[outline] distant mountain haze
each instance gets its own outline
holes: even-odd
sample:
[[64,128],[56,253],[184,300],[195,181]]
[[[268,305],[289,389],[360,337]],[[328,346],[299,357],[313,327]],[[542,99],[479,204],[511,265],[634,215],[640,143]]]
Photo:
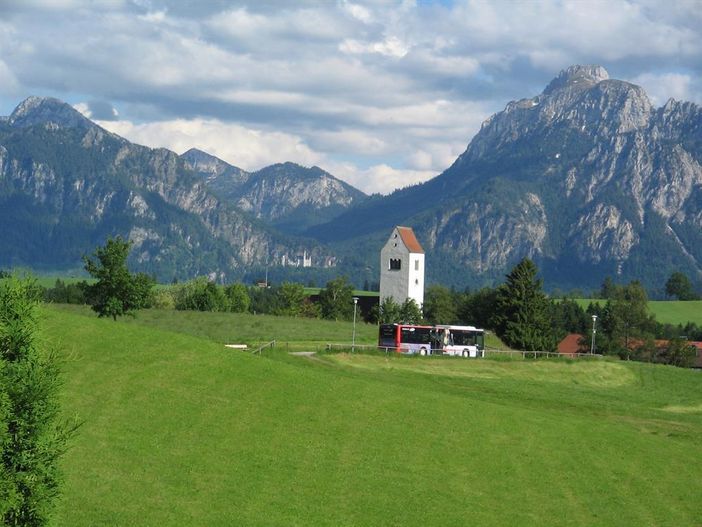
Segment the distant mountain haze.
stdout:
[[166,279],[206,274],[223,278],[237,277],[256,266],[301,265],[300,254],[311,259],[308,276],[323,268],[348,275],[358,283],[378,281],[378,252],[394,225],[412,226],[426,252],[427,282],[477,286],[498,281],[525,255],[536,261],[548,287],[597,287],[607,274],[618,280],[640,279],[650,288],[661,289],[671,271],[680,270],[699,283],[702,279],[702,112],[696,104],[671,100],[655,109],[641,87],[611,78],[602,66],[573,66],[560,73],[539,95],[507,104],[505,109],[486,120],[463,154],[447,170],[430,181],[383,196],[368,196],[319,168],[281,163],[250,173],[195,148],[182,154],[135,145],[97,126],[68,105],[54,99],[29,97],[7,118],[0,119],[0,223],[5,227],[0,234],[0,266],[20,265],[53,268],[79,265],[81,254],[89,252],[108,235],[121,234],[134,241],[133,266]]

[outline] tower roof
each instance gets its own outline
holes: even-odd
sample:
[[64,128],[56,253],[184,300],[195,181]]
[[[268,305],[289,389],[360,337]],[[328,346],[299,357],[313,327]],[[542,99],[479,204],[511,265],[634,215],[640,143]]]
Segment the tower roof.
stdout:
[[400,226],[396,226],[398,232],[404,244],[411,253],[417,253],[424,254],[424,250],[417,239],[414,232],[412,228],[408,227]]

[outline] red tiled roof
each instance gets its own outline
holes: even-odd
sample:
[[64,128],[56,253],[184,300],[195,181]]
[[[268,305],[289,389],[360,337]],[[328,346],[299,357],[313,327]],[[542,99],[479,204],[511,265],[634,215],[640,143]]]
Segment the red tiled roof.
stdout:
[[412,228],[400,226],[397,226],[397,229],[404,244],[411,253],[419,253],[424,254],[424,251],[417,239],[414,232],[413,232]]
[[562,354],[567,355],[573,355],[577,353],[582,353],[588,351],[584,349],[580,346],[579,341],[584,338],[583,335],[574,333],[568,335],[558,344],[557,351]]

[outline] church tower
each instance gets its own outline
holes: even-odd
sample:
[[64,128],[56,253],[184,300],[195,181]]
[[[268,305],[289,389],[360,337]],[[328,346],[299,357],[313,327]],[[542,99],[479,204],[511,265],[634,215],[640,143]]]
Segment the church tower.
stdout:
[[397,226],[393,230],[387,242],[381,251],[380,272],[380,302],[389,297],[399,304],[404,303],[407,298],[412,298],[421,309],[424,297],[424,251],[418,241],[412,229],[408,227]]

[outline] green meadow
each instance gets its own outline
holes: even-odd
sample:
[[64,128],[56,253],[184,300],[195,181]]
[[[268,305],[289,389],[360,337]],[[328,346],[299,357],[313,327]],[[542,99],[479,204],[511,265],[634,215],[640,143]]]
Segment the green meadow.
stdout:
[[[667,323],[676,325],[680,324],[684,325],[688,322],[692,322],[699,326],[702,326],[702,301],[648,301],[648,308],[651,314],[655,315],[657,321],[663,323]],[[594,303],[598,302],[602,305],[606,304],[606,300],[599,299],[576,299],[576,302],[585,310],[591,301]]]
[[[702,436],[702,373],[665,366],[614,361],[526,360],[508,361],[321,352],[309,357],[287,353],[331,342],[349,342],[352,324],[245,315],[143,311],[134,320],[105,321],[80,308],[44,307],[42,340],[62,355],[64,376],[63,405],[68,416],[76,415],[84,422],[62,462],[66,480],[53,526],[314,525],[342,526],[415,525],[459,526],[628,525],[698,525],[702,514],[702,457],[697,454]],[[270,339],[289,343],[256,355],[224,348],[224,341],[252,344]],[[366,343],[375,341],[375,326],[358,325],[357,336]]]

